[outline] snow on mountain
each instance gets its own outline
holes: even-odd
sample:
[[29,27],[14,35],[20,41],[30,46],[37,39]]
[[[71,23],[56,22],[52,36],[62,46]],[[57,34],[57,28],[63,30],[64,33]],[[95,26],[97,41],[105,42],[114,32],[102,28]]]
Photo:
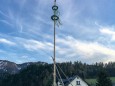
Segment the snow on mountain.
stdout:
[[25,68],[30,65],[35,64],[42,64],[43,65],[48,63],[42,62],[29,62],[21,64],[16,64],[16,63],[5,60],[0,60],[0,73],[8,73],[13,74],[17,73],[21,70]]

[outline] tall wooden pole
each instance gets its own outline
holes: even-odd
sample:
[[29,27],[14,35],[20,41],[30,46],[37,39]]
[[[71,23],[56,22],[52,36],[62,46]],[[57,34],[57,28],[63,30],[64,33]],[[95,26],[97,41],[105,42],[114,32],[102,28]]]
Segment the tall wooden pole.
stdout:
[[57,5],[56,7],[56,0],[54,0],[54,4],[52,8],[52,9],[54,13],[54,14],[51,18],[54,22],[54,53],[53,58],[54,62],[53,60],[54,64],[54,68],[53,79],[53,86],[57,86],[56,83],[56,22],[59,18],[56,13],[57,13],[58,7]]
[[56,22],[54,20],[54,86],[56,86],[56,57],[55,50],[56,50],[55,46],[56,38],[55,39],[56,34],[56,30],[55,26]]

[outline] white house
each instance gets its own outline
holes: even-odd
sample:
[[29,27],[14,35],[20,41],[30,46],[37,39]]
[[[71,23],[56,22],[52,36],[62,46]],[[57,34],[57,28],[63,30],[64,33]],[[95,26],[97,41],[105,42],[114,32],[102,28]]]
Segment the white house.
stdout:
[[67,80],[68,79],[63,79],[62,82],[63,80],[63,84],[60,79],[57,84],[59,85],[57,86],[63,86],[64,83],[64,86],[89,86],[85,81],[78,76],[74,76],[76,77],[72,77]]

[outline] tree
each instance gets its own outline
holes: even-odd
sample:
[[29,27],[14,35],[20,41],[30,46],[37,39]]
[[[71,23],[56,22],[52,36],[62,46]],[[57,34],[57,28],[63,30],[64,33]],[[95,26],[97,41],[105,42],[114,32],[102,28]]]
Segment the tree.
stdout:
[[96,86],[112,86],[112,83],[106,72],[103,70],[101,70],[98,75]]

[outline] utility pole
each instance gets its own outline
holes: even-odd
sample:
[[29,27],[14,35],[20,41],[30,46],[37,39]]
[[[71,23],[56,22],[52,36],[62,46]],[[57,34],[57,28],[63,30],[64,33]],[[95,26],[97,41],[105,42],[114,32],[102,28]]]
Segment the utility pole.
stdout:
[[58,6],[56,4],[56,0],[54,0],[54,6],[53,4],[52,9],[54,13],[55,14],[51,16],[52,21],[53,19],[54,25],[54,51],[53,54],[54,52],[53,57],[54,62],[53,60],[54,64],[54,69],[53,73],[54,71],[53,76],[53,86],[57,86],[56,81],[56,46],[55,48],[56,44],[56,23],[59,19],[58,15],[57,17]]

